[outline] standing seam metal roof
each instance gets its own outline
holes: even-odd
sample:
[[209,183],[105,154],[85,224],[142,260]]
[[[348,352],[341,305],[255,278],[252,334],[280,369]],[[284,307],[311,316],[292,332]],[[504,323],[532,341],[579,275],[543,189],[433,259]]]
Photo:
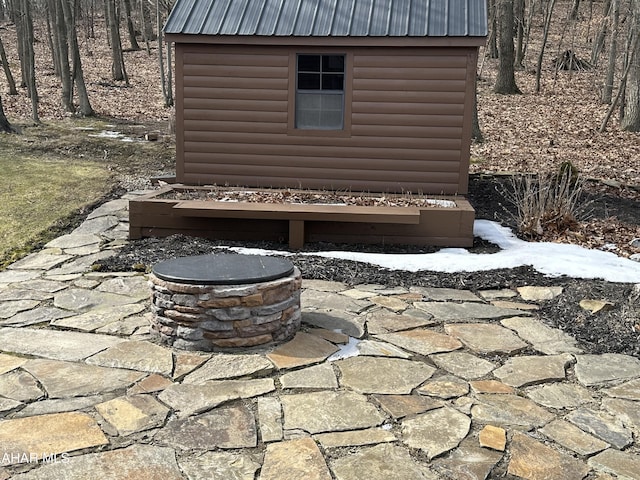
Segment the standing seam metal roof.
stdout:
[[165,34],[267,36],[340,37],[482,37],[487,35],[487,9],[486,0],[177,0],[164,28]]

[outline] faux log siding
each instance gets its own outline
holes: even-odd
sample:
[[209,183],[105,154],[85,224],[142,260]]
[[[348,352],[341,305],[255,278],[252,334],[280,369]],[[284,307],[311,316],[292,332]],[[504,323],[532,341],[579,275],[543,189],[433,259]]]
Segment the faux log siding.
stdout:
[[351,117],[346,135],[308,133],[290,130],[289,84],[293,76],[289,70],[293,52],[290,47],[218,46],[182,45],[176,47],[177,71],[178,182],[190,184],[227,184],[262,187],[298,187],[400,192],[405,191],[445,194],[465,193],[468,163],[466,115],[470,114],[468,101],[470,69],[475,73],[475,48],[387,49],[324,49],[320,53],[345,53],[351,57],[353,69],[347,72],[347,99],[351,98]]

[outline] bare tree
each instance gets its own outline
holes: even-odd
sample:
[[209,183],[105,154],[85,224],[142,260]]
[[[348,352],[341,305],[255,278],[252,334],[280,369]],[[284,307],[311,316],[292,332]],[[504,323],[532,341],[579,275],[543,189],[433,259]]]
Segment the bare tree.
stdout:
[[16,86],[15,81],[11,72],[9,64],[1,37],[0,38],[0,60],[2,64],[9,88],[9,95],[17,95],[18,93]]
[[31,13],[31,6],[29,0],[16,0],[14,7],[14,15],[16,23],[17,36],[18,40],[18,50],[20,55],[23,85],[26,86],[32,107],[32,118],[35,124],[39,124],[38,106],[39,100],[36,83],[33,23]]
[[158,59],[160,71],[162,92],[165,102],[165,106],[169,107],[174,104],[173,94],[173,90],[171,82],[171,71],[172,67],[171,62],[171,45],[167,45],[168,53],[167,51],[168,64],[165,69],[164,52],[163,45],[164,41],[162,33],[162,17],[163,19],[160,0],[156,0],[156,17],[158,34],[157,38],[158,42]]
[[619,0],[611,0],[612,24],[609,43],[609,54],[606,77],[605,83],[603,89],[601,101],[605,104],[610,104],[612,100],[614,77],[616,64],[617,46],[617,42],[619,22]]
[[17,130],[11,125],[6,116],[4,110],[2,102],[2,98],[0,95],[0,130],[1,132],[10,133],[17,133]]
[[119,0],[106,0],[106,13],[112,56],[112,79],[118,81],[124,81],[128,86],[128,78],[125,67],[119,28],[120,19]]
[[78,7],[78,0],[60,0],[65,21],[67,25],[67,33],[69,50],[72,61],[72,77],[76,87],[79,105],[79,113],[84,116],[93,116],[94,112],[91,106],[85,84],[77,36],[76,14]]
[[632,17],[631,21],[630,30],[632,40],[631,43],[632,47],[629,53],[629,71],[626,80],[624,108],[624,115],[621,119],[621,129],[629,131],[640,132],[640,29],[640,0],[631,0]]
[[484,142],[484,137],[481,130],[479,122],[478,113],[478,108],[477,97],[478,99],[477,90],[477,75],[476,78],[474,92],[474,106],[472,120],[472,138],[476,143],[480,143]]
[[600,24],[600,29],[593,44],[591,56],[591,64],[597,65],[600,53],[604,47],[608,26],[609,14],[611,6],[611,0],[606,0],[603,4],[602,18]]
[[518,67],[523,67],[524,55],[525,18],[525,0],[514,0],[514,18],[516,30],[515,64]]
[[540,92],[541,85],[540,81],[541,77],[542,64],[544,53],[548,39],[551,21],[556,0],[550,0],[547,6],[542,43],[540,52],[538,57],[536,71],[536,83],[535,92],[538,93]]
[[135,29],[133,21],[132,14],[131,0],[122,0],[125,8],[125,15],[131,50],[138,50],[141,48],[137,42]]
[[498,58],[499,54],[497,44],[498,29],[497,14],[497,9],[496,5],[498,0],[488,0],[489,16],[488,22],[489,24],[489,35],[487,41],[487,49],[488,49],[490,58]]
[[499,0],[497,10],[499,38],[499,64],[497,73],[496,82],[493,89],[495,93],[506,94],[519,94],[521,92],[517,86],[515,78],[513,33],[514,31],[514,15],[513,0]]

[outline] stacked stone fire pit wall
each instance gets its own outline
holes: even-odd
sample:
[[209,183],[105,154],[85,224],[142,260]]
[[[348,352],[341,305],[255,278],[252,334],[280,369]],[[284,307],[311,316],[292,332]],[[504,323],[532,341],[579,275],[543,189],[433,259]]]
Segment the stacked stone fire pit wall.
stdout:
[[248,347],[289,340],[300,327],[301,315],[300,306],[301,272],[295,267],[290,275],[271,281],[240,285],[195,285],[165,281],[150,273],[149,277],[152,290],[152,308],[154,312],[152,328],[159,334],[162,341],[178,348],[209,351],[239,347]]

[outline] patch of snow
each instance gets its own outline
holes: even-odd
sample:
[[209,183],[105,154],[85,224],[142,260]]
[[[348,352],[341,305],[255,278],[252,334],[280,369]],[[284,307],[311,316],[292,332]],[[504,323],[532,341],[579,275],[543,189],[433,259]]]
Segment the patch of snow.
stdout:
[[340,347],[340,349],[332,355],[326,360],[330,362],[347,358],[359,355],[359,351],[357,347],[361,340],[353,337],[349,337],[349,342],[346,344]]
[[[419,271],[430,271],[447,273],[460,272],[472,272],[528,266],[549,277],[567,276],[575,278],[596,279],[603,279],[610,282],[627,283],[640,283],[640,266],[637,261],[620,257],[611,252],[587,249],[578,245],[562,244],[546,242],[527,242],[516,237],[510,229],[488,220],[475,220],[473,234],[498,246],[502,250],[496,253],[474,254],[463,248],[444,248],[434,253],[422,254],[384,254],[342,251],[316,252],[302,252],[301,255],[341,259],[372,264],[392,270]],[[245,254],[291,256],[291,252],[273,251],[229,246],[230,250]]]

